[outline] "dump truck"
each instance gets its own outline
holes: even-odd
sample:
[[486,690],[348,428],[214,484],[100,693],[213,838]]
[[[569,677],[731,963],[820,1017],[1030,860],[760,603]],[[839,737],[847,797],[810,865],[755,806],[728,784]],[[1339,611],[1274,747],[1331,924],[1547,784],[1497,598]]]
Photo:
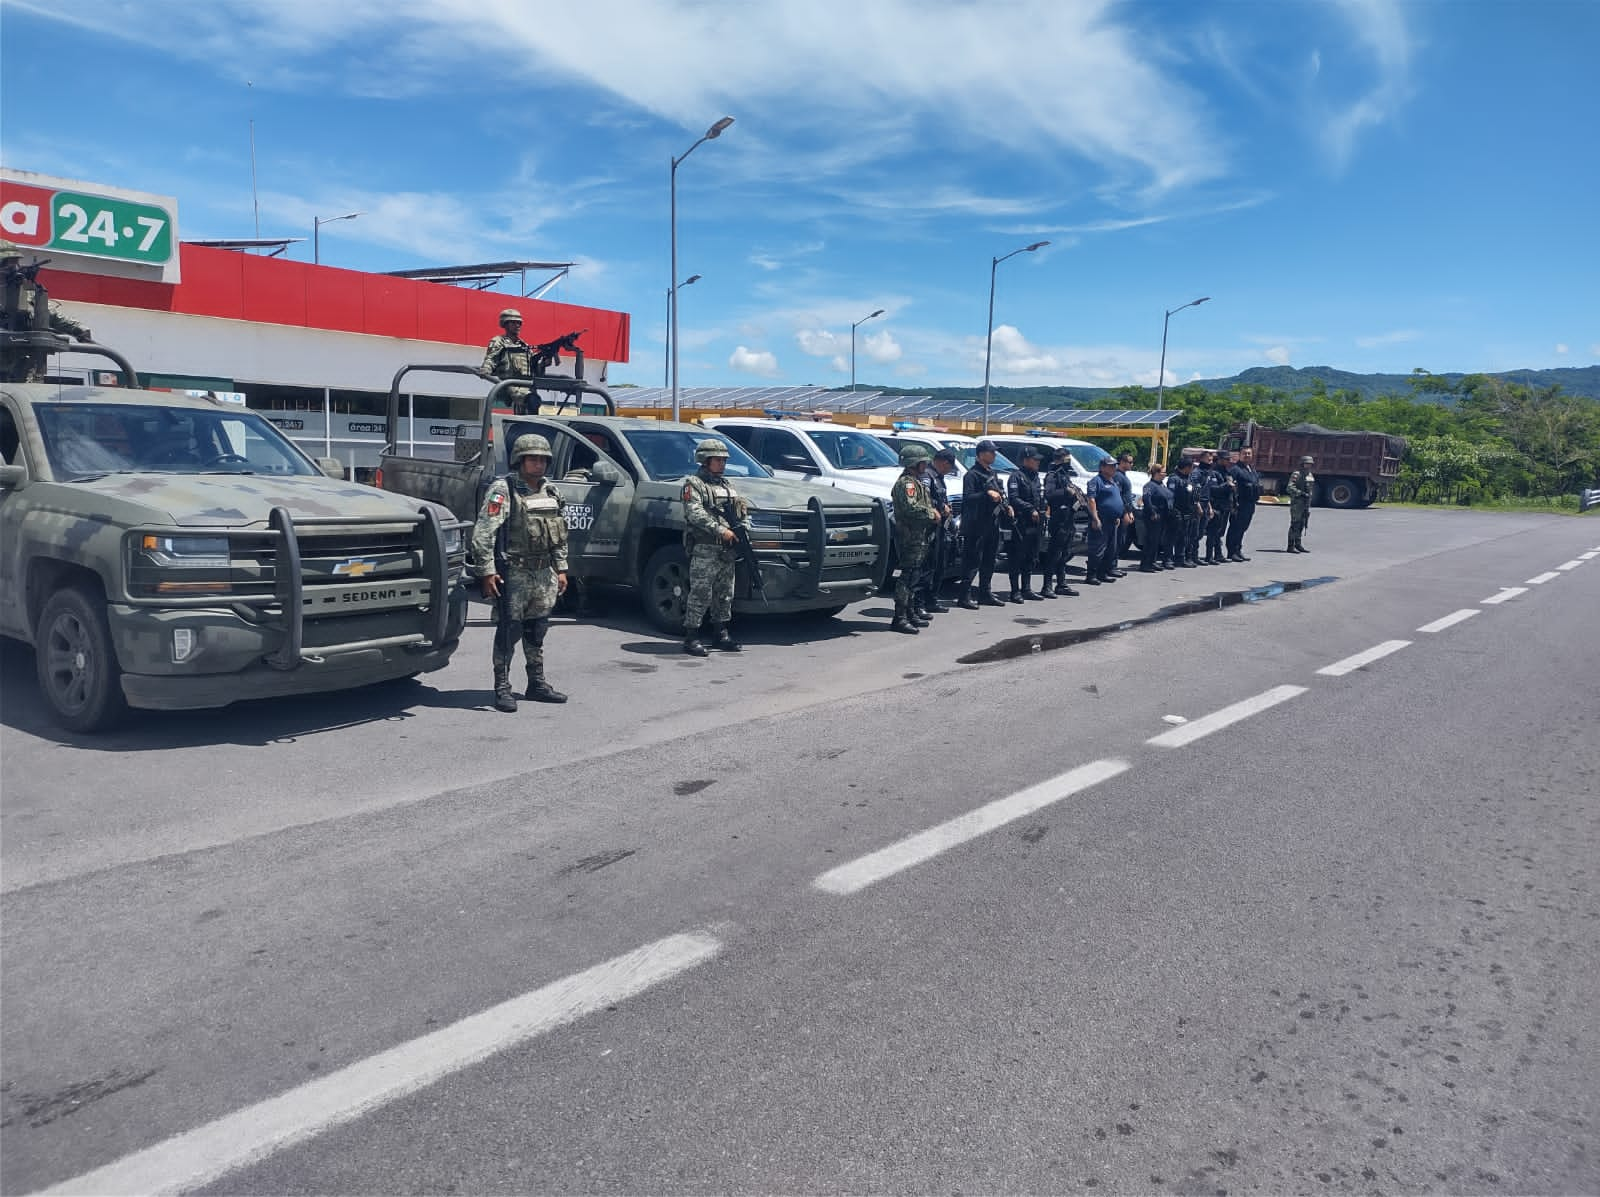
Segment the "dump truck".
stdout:
[[[683,479],[695,471],[694,445],[717,434],[699,425],[618,415],[607,389],[583,378],[549,377],[497,381],[484,399],[479,420],[461,426],[452,461],[417,457],[404,451],[400,400],[402,379],[415,372],[475,373],[469,366],[417,364],[398,370],[389,389],[386,442],[376,480],[380,488],[446,506],[459,520],[475,519],[490,482],[509,471],[508,451],[522,434],[546,436],[554,451],[548,476],[562,496],[569,535],[569,575],[577,580],[634,589],[650,622],[661,631],[681,634],[688,591],[688,555],[684,546]],[[762,584],[756,588],[745,563],[736,571],[735,613],[809,613],[831,617],[875,590],[888,563],[889,519],[885,505],[865,496],[775,478],[736,443],[728,443],[727,475],[750,506],[751,537]],[[520,411],[510,410],[513,393]]]
[[1290,475],[1298,468],[1303,455],[1315,459],[1316,504],[1338,508],[1363,508],[1384,497],[1398,474],[1407,443],[1402,437],[1367,431],[1357,432],[1330,430],[1314,424],[1298,424],[1280,432],[1249,420],[1235,425],[1219,447],[1235,451],[1247,447],[1254,449],[1254,464],[1262,478],[1265,493],[1282,494]]
[[[466,601],[458,582],[467,526],[438,505],[386,495],[343,479],[340,462],[311,460],[256,412],[220,399],[140,389],[132,365],[113,349],[52,330],[49,308],[34,267],[4,261],[5,327],[0,332],[0,632],[33,645],[40,691],[55,721],[71,731],[94,732],[113,726],[128,708],[183,709],[224,706],[245,699],[308,694],[408,677],[447,665],[465,623]],[[121,385],[80,385],[48,380],[49,360],[61,352],[99,355],[114,363]]]

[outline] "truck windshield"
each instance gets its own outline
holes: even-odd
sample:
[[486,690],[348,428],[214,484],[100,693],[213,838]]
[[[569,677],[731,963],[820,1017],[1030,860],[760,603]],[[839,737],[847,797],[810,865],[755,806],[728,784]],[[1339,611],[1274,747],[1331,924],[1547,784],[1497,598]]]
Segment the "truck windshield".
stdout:
[[877,469],[886,467],[898,468],[899,460],[895,452],[875,436],[854,430],[810,430],[806,434],[835,468],[843,470]]
[[317,469],[260,416],[244,410],[217,410],[132,404],[39,403],[33,406],[53,474],[58,481],[79,481],[110,473],[148,472],[174,474],[224,473],[317,476]]
[[[702,440],[707,439],[707,432],[688,429],[651,429],[647,430],[626,430],[622,434],[639,458],[651,480],[666,481],[685,477],[696,472],[695,447]],[[722,437],[728,451],[726,473],[731,477],[766,478],[772,475],[735,442]]]

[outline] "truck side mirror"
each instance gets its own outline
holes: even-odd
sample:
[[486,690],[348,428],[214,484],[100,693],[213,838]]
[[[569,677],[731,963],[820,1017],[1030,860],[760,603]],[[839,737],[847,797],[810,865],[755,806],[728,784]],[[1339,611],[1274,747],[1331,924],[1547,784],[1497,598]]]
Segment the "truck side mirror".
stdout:
[[316,464],[325,476],[335,479],[345,480],[345,467],[336,457],[316,458]]
[[19,465],[0,465],[0,490],[12,490],[26,479],[26,471],[24,467]]
[[617,485],[623,481],[623,476],[619,470],[609,463],[602,461],[597,461],[590,469],[591,480],[595,483],[605,485]]

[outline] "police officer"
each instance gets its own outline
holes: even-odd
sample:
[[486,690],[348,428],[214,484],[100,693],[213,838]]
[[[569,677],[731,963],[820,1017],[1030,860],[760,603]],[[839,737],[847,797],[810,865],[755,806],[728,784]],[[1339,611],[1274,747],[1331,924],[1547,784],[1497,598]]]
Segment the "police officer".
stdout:
[[1198,506],[1194,492],[1193,474],[1196,467],[1195,459],[1183,456],[1167,482],[1171,497],[1172,517],[1163,538],[1163,554],[1170,568],[1186,568],[1199,567],[1195,557],[1198,534]]
[[1134,454],[1125,451],[1118,456],[1115,479],[1122,491],[1124,507],[1124,516],[1117,530],[1118,540],[1113,576],[1118,577],[1126,576],[1126,571],[1120,566],[1123,550],[1131,542],[1137,510],[1133,485],[1128,473],[1134,463]]
[[1037,446],[1027,445],[1021,451],[1020,468],[1011,474],[1008,486],[1008,499],[1015,521],[1008,562],[1008,573],[1011,586],[1010,601],[1019,604],[1026,600],[1039,601],[1043,597],[1032,590],[1032,576],[1037,567],[1041,544],[1047,525],[1048,514],[1039,467],[1042,452]]
[[941,516],[938,530],[931,543],[918,584],[913,593],[913,609],[918,616],[926,620],[930,615],[946,613],[950,609],[939,599],[954,543],[953,512],[949,501],[945,478],[955,471],[956,453],[945,446],[934,452],[930,469],[925,476],[931,500]]
[[1235,483],[1235,507],[1229,522],[1226,535],[1227,560],[1237,562],[1245,562],[1251,560],[1242,553],[1243,539],[1251,523],[1262,492],[1260,476],[1253,465],[1253,448],[1245,447],[1240,451],[1239,460],[1229,471]]
[[1222,448],[1215,455],[1215,464],[1212,470],[1210,493],[1211,514],[1206,527],[1206,560],[1213,564],[1224,564],[1223,539],[1234,508],[1234,498],[1237,484],[1231,473],[1232,466],[1231,451]]
[[683,540],[690,556],[689,569],[690,590],[686,603],[684,653],[704,658],[709,652],[700,638],[701,627],[709,612],[714,628],[713,647],[725,652],[739,652],[743,648],[730,635],[738,537],[735,528],[747,524],[748,506],[725,477],[728,449],[723,441],[711,437],[696,443],[697,473],[686,480],[681,493],[686,524]]
[[1152,573],[1166,567],[1160,563],[1167,526],[1171,521],[1172,494],[1163,481],[1165,470],[1161,463],[1153,463],[1150,468],[1150,480],[1143,486],[1141,519],[1143,526],[1140,533],[1141,572]]
[[1215,451],[1208,449],[1201,451],[1192,476],[1192,482],[1196,504],[1195,550],[1194,557],[1198,565],[1211,565],[1209,556],[1200,556],[1200,548],[1214,511],[1212,505],[1212,490],[1214,483],[1214,469]]
[[[479,376],[491,381],[503,381],[509,379],[531,379],[533,349],[519,337],[524,318],[516,308],[506,308],[499,314],[499,322],[502,332],[489,341],[484,359],[477,372]],[[528,388],[515,387],[507,389],[514,412],[523,413],[530,392]]]
[[1075,531],[1076,506],[1083,496],[1074,480],[1076,471],[1068,446],[1056,447],[1052,467],[1045,477],[1044,492],[1049,511],[1048,539],[1045,560],[1045,580],[1041,594],[1048,599],[1061,595],[1075,597],[1080,593],[1067,583],[1066,566],[1071,556]]
[[1091,585],[1114,582],[1119,539],[1118,530],[1125,513],[1122,488],[1116,479],[1116,460],[1108,455],[1100,460],[1097,475],[1089,480],[1086,492],[1090,521],[1086,582]]
[[901,448],[899,456],[902,472],[893,485],[892,502],[895,520],[895,538],[899,567],[895,595],[895,611],[890,630],[916,635],[929,622],[913,611],[912,594],[931,543],[938,532],[941,516],[930,495],[926,475],[932,454],[926,445],[911,441]]
[[[980,605],[1000,606],[1003,602],[993,595],[991,587],[998,549],[1000,521],[1008,508],[1002,483],[993,465],[999,449],[992,440],[984,439],[977,443],[975,464],[963,476],[962,532],[964,541],[962,594],[958,606],[975,611]],[[972,587],[976,578],[979,586],[978,596],[974,598]]]
[[513,713],[518,705],[508,677],[518,638],[522,642],[528,681],[525,697],[532,702],[565,703],[567,696],[553,689],[545,679],[543,647],[552,609],[568,583],[567,529],[560,495],[546,477],[552,455],[549,442],[541,435],[523,435],[514,442],[510,459],[511,473],[491,483],[472,534],[473,561],[485,597],[498,600],[498,619],[492,655],[496,709]]
[[1315,489],[1315,480],[1313,472],[1314,460],[1311,456],[1303,456],[1300,462],[1300,468],[1291,474],[1286,487],[1286,493],[1290,499],[1290,520],[1287,551],[1293,553],[1309,553],[1303,543],[1304,534],[1309,522],[1309,510]]

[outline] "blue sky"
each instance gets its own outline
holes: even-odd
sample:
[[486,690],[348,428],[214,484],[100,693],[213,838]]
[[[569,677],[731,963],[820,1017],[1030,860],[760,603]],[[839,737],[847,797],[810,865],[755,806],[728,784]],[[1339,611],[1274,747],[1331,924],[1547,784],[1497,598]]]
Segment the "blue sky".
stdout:
[[1598,116],[1600,5],[1592,0],[1279,0],[1263,3],[881,0],[584,0],[0,0],[4,165],[176,196],[186,238],[252,234],[249,121],[254,116],[262,234],[309,237],[313,217],[363,210],[366,216],[323,228],[323,262],[371,271],[518,258],[580,263],[549,297],[633,313],[632,364],[613,369],[612,381],[659,385],[663,367],[670,161],[724,114],[737,122],[678,169],[680,276],[704,276],[680,294],[682,384],[847,384],[851,322],[884,308],[856,334],[861,385],[981,385],[991,258],[1044,238],[1052,245],[999,266],[993,377],[996,385],[1156,386],[1164,311],[1206,294],[1212,302],[1172,316],[1167,384],[1275,363],[1361,371],[1481,371],[1587,365],[1600,361]]

